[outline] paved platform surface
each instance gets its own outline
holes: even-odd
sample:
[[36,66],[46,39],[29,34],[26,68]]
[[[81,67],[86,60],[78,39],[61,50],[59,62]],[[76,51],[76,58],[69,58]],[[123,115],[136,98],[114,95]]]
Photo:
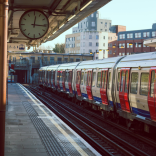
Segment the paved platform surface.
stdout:
[[101,155],[94,149],[67,125],[52,112],[41,102],[24,87],[19,84],[9,84],[8,89],[8,105],[6,115],[6,119],[5,142],[5,156],[48,156],[55,155],[53,156],[60,155],[71,155],[73,156],[84,155],[86,156]]

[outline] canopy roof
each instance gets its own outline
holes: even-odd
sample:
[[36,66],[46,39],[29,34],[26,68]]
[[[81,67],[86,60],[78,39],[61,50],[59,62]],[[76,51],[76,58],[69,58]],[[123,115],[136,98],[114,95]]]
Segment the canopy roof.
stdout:
[[[38,46],[47,41],[50,41],[54,39],[68,29],[85,18],[89,15],[108,3],[108,2],[112,0],[9,0],[9,8],[8,29],[8,42],[15,43],[21,43],[19,42],[26,43],[28,47],[29,46]],[[49,20],[49,29],[45,36],[37,40],[31,40],[27,38],[20,32],[19,25],[19,21],[22,14],[29,9],[38,9],[43,11],[47,16]],[[64,23],[64,26],[60,28],[61,27]]]

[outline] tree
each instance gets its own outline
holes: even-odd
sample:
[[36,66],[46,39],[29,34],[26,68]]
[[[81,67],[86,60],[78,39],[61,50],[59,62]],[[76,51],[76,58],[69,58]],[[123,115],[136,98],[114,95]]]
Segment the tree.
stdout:
[[57,43],[56,45],[55,43],[55,48],[53,48],[53,51],[57,53],[65,53],[64,47],[65,49],[65,44],[61,44]]

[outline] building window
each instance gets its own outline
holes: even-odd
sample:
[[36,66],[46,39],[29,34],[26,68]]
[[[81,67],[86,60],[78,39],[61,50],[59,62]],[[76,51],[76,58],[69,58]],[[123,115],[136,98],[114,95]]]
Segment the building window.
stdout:
[[95,22],[92,22],[92,27],[95,27]]
[[153,31],[152,33],[152,37],[156,37],[156,31]]
[[86,22],[86,26],[88,27],[88,22]]
[[103,46],[105,46],[105,43],[103,43]]
[[80,62],[80,58],[76,58],[76,62]]
[[89,39],[92,39],[92,35],[89,35]]
[[127,52],[127,55],[129,55],[129,52]]
[[120,34],[119,37],[119,39],[125,39],[125,34]]
[[99,39],[99,35],[96,35],[96,39]]
[[141,33],[135,33],[135,38],[141,38]]
[[127,43],[127,48],[129,48],[129,43]]
[[105,22],[105,27],[107,27],[107,22]]
[[109,47],[112,47],[112,44],[109,44]]
[[85,53],[85,49],[83,49],[83,53]]
[[94,14],[91,14],[91,17],[94,17]]
[[118,54],[121,56],[121,53]]
[[127,38],[133,38],[133,33],[129,33],[128,35],[127,33]]
[[103,36],[103,39],[105,39],[105,36]]
[[85,47],[85,42],[83,42],[83,47]]
[[92,42],[89,42],[89,46],[92,46]]
[[122,53],[123,57],[125,54],[126,53]]
[[98,18],[98,14],[96,14],[97,19]]
[[121,48],[121,46],[124,46],[122,48],[125,48],[125,43],[121,44],[119,44],[119,48]]
[[99,29],[102,31],[104,29]]
[[83,35],[83,39],[85,39],[85,35]]
[[107,29],[105,29],[105,32],[107,32]]
[[89,53],[92,52],[91,48],[90,50],[89,48]]
[[100,43],[96,42],[96,46],[99,46],[99,44]]
[[100,23],[103,24],[103,22]]
[[150,35],[150,33],[148,32],[143,32],[143,37],[149,37]]
[[109,50],[109,54],[112,54],[112,52],[113,51]]

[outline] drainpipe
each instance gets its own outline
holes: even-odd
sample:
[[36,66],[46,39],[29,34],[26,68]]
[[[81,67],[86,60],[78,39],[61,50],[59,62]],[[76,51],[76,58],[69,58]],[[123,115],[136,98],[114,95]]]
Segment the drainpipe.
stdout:
[[1,23],[0,30],[0,155],[3,156],[4,156],[5,140],[5,121],[6,103],[6,95],[7,71],[7,40],[8,22],[8,0],[0,0],[0,25]]

